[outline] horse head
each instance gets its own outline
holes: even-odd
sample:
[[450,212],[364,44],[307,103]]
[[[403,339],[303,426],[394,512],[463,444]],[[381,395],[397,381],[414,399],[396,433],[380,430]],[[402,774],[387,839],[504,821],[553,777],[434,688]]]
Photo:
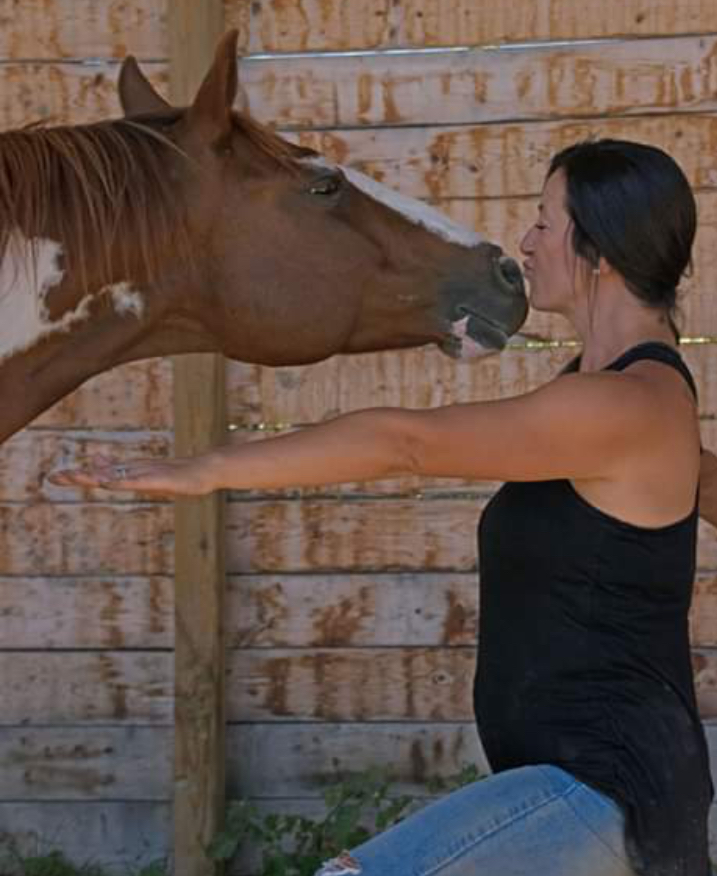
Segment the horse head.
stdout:
[[[311,150],[294,145],[234,107],[238,89],[236,31],[221,41],[214,62],[189,109],[175,110],[158,95],[133,59],[125,60],[120,77],[120,97],[126,116],[163,132],[189,160],[173,162],[188,220],[188,237],[195,267],[190,283],[184,277],[185,306],[220,351],[232,358],[274,365],[314,361],[334,354],[416,346],[434,342],[451,355],[500,350],[524,321],[527,306],[519,267],[502,250],[417,200],[401,196],[353,169],[332,165]],[[172,277],[173,289],[180,278]]]
[[403,197],[350,168],[331,165],[314,152],[287,141],[235,106],[238,88],[237,33],[232,31],[220,42],[213,64],[189,107],[174,108],[157,93],[131,57],[122,66],[118,88],[125,117],[86,125],[30,128],[0,133],[0,391],[3,401],[0,441],[93,375],[130,360],[190,352],[219,352],[238,360],[273,365],[309,363],[336,354],[436,344],[451,356],[500,350],[525,319],[527,307],[520,269],[498,246],[453,223],[421,202]]

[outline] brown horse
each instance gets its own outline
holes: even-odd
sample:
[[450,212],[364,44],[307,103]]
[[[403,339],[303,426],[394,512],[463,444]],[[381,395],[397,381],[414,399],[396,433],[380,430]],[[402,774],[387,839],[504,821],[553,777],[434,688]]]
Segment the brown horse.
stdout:
[[130,360],[176,353],[216,351],[235,359],[272,365],[307,363],[335,354],[435,344],[453,356],[471,349],[500,350],[524,320],[527,306],[519,268],[502,251],[417,201],[405,199],[356,172],[329,165],[313,152],[289,143],[233,106],[237,91],[236,32],[221,41],[213,64],[190,108],[174,109],[157,94],[131,57],[124,62],[118,85],[125,118],[75,127],[32,127],[0,135],[0,442],[93,375]]

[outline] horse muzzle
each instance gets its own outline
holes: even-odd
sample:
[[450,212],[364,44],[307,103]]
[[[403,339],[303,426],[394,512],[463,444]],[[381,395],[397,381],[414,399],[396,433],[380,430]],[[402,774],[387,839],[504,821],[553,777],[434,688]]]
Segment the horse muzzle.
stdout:
[[438,346],[452,358],[465,358],[490,355],[502,351],[510,338],[523,324],[528,312],[528,304],[522,275],[519,265],[513,258],[500,254],[492,263],[487,292],[483,287],[481,295],[471,294],[467,302],[465,285],[459,290],[454,288],[451,294],[450,333]]

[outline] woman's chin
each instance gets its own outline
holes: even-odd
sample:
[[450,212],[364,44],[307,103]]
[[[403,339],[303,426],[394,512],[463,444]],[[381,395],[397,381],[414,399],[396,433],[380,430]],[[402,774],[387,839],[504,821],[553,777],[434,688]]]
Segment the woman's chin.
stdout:
[[539,292],[532,287],[529,287],[527,295],[529,306],[531,310],[540,311],[544,309],[544,302]]
[[542,312],[554,312],[556,304],[555,297],[548,294],[533,282],[528,287],[527,298],[531,310]]

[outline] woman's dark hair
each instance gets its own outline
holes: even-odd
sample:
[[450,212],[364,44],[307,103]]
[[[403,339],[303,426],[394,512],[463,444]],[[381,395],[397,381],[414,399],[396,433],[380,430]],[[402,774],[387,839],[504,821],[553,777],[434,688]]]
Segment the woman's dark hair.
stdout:
[[691,265],[691,251],[696,229],[696,207],[694,197],[686,177],[675,161],[659,148],[639,143],[609,139],[580,142],[554,155],[549,168],[548,177],[560,169],[565,173],[567,192],[566,209],[573,222],[572,241],[574,252],[595,268],[601,256],[622,275],[628,288],[645,304],[665,312],[676,335],[675,318],[678,282]]

